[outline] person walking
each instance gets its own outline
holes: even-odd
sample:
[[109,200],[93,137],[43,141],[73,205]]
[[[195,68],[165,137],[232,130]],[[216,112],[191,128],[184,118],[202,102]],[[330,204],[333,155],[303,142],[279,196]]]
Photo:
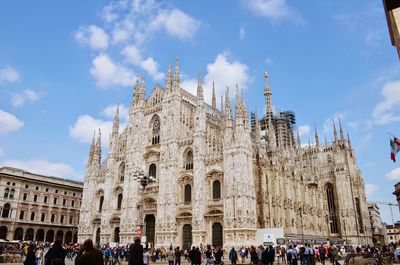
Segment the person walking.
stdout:
[[79,250],[77,255],[75,259],[75,265],[103,265],[104,261],[103,259],[103,255],[101,251],[93,247],[93,243],[91,239],[86,239],[83,244],[82,248]]
[[43,256],[43,249],[41,247],[37,247],[35,253],[36,261],[36,265],[41,265],[41,261]]
[[129,249],[129,260],[128,265],[143,265],[143,247],[140,243],[140,239],[139,237],[135,237],[134,240],[134,244],[131,245]]
[[148,248],[145,248],[143,256],[143,264],[146,265],[150,265],[150,253]]
[[53,245],[48,251],[45,256],[45,265],[65,265],[65,262],[66,252],[62,246],[61,241],[62,240],[56,240]]
[[33,246],[28,246],[27,251],[26,258],[24,262],[24,265],[34,265],[38,264],[36,262],[35,253],[33,251]]
[[259,262],[258,255],[254,246],[251,246],[250,255],[250,260],[251,264],[258,265]]
[[174,247],[170,246],[169,251],[167,253],[167,260],[169,264],[170,265],[174,265],[175,258],[175,254],[173,250],[173,248]]
[[180,265],[181,263],[181,251],[179,245],[175,250],[175,265]]
[[238,258],[237,253],[234,247],[232,247],[232,249],[230,251],[229,256],[229,260],[230,260],[232,265],[236,265],[237,264],[237,260]]

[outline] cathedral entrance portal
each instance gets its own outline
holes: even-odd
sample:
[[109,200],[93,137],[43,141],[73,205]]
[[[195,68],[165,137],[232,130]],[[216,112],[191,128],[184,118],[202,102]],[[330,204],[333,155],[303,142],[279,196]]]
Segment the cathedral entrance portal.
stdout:
[[221,223],[214,223],[212,226],[212,245],[218,247],[222,247],[223,245],[223,234],[222,227]]
[[152,213],[151,215],[146,215],[145,220],[145,233],[147,240],[148,243],[151,243],[152,246],[154,246],[155,240],[155,217]]
[[191,249],[192,241],[192,226],[189,224],[185,224],[183,227],[183,238],[182,240],[183,244],[183,248]]

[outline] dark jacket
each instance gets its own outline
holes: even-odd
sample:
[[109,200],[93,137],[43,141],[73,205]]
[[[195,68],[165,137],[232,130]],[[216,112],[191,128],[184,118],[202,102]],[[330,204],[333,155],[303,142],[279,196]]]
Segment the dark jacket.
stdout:
[[143,265],[143,246],[139,243],[135,243],[131,245],[129,249],[129,260],[128,264],[131,265]]
[[50,248],[45,256],[45,265],[51,265],[53,261],[54,264],[65,264],[66,251],[63,249],[61,245],[55,244]]
[[24,265],[36,265],[36,261],[35,254],[34,255],[33,251],[29,251],[27,254],[26,258],[24,262]]
[[103,260],[103,256],[102,252],[96,249],[92,248],[92,249],[87,250],[80,256],[76,257],[75,261],[75,265],[103,265],[104,261]]

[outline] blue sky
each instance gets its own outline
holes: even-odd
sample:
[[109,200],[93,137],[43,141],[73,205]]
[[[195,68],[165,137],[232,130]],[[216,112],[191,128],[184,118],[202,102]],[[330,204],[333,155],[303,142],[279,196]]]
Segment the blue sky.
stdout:
[[[129,106],[136,73],[145,73],[148,95],[156,83],[163,85],[168,63],[174,63],[177,56],[180,60],[183,87],[191,91],[195,88],[197,72],[201,70],[204,76],[206,100],[210,100],[211,84],[214,80],[218,96],[228,84],[232,89],[236,83],[245,90],[247,106],[251,110],[264,110],[263,88],[264,84],[263,71],[269,72],[275,110],[291,110],[295,111],[303,143],[313,136],[314,123],[317,127],[322,140],[325,132],[329,141],[332,137],[331,120],[341,117],[345,130],[349,131],[357,156],[358,163],[367,184],[368,200],[394,202],[393,185],[400,180],[400,167],[389,159],[389,132],[400,136],[400,73],[399,58],[391,45],[381,0],[361,1],[287,1],[283,0],[213,1],[43,1],[0,1],[0,164],[21,167],[34,172],[78,179],[83,177],[90,142],[94,128],[101,127],[103,132],[103,143],[107,141],[116,104],[121,104],[122,123],[126,123],[126,111]],[[387,206],[381,206],[384,221],[391,222]],[[394,209],[396,221],[400,219],[398,210]]]

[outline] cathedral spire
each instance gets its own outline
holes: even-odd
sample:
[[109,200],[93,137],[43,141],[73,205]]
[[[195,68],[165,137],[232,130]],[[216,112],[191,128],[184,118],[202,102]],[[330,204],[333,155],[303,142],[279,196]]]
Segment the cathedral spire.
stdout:
[[200,101],[204,101],[203,90],[202,79],[202,75],[200,70],[198,73],[198,79],[197,96],[197,100]]
[[336,143],[338,139],[336,128],[334,119],[333,122],[333,126],[334,140],[335,144]]
[[271,119],[269,119],[267,120],[268,124],[268,146],[270,150],[275,150],[276,148],[276,143],[275,130],[273,125]]
[[224,105],[223,96],[222,94],[220,100],[220,104],[221,110],[220,108],[221,112],[224,112]]
[[351,149],[352,149],[352,144],[350,138],[349,132],[347,130],[347,136],[348,148]]
[[88,166],[92,164],[94,156],[95,148],[95,133],[96,135],[95,130],[94,132],[90,148],[88,162],[87,164]]
[[179,91],[180,87],[180,77],[179,62],[179,58],[176,58],[176,62],[175,67],[173,79],[173,90],[178,91]]
[[239,91],[238,84],[235,85],[236,89],[236,95],[235,106],[235,110],[236,120],[237,118],[242,116],[240,112],[241,103]]
[[137,103],[137,101],[139,93],[139,78],[136,72],[136,79],[135,84],[133,89],[131,105],[131,110]]
[[145,83],[145,78],[144,73],[142,73],[140,86],[139,95],[139,101],[144,101],[146,92]]
[[254,130],[255,132],[254,136],[255,134],[255,139],[256,143],[258,143],[259,144],[261,140],[261,131],[260,122],[258,118],[258,109],[256,108],[255,112],[254,116],[255,114],[255,125]]
[[215,91],[214,82],[213,80],[212,91],[212,106],[215,110],[216,106],[216,98]]
[[228,86],[226,89],[225,107],[225,112],[227,116],[226,118],[230,120],[232,120],[232,112],[230,103],[229,88]]
[[101,164],[101,131],[99,127],[99,132],[98,134],[96,143],[95,148],[94,155],[94,159],[93,159],[95,163]]
[[264,95],[266,103],[266,118],[268,119],[272,119],[273,115],[272,106],[272,93],[269,85],[268,76],[268,72],[264,72],[265,82]]
[[317,129],[316,125],[314,125],[315,129],[315,142],[317,149],[319,146],[319,138]]
[[112,135],[118,135],[119,131],[119,105],[118,103],[114,118],[113,125]]
[[327,145],[327,140],[326,133],[324,133],[324,140],[325,148]]
[[168,64],[168,69],[166,79],[166,91],[169,92],[172,90],[172,75],[171,66],[172,65]]
[[341,120],[339,116],[339,126],[340,134],[340,138],[343,142],[345,140],[343,131],[342,126]]
[[299,131],[297,128],[297,146],[300,150],[301,146],[301,140]]

